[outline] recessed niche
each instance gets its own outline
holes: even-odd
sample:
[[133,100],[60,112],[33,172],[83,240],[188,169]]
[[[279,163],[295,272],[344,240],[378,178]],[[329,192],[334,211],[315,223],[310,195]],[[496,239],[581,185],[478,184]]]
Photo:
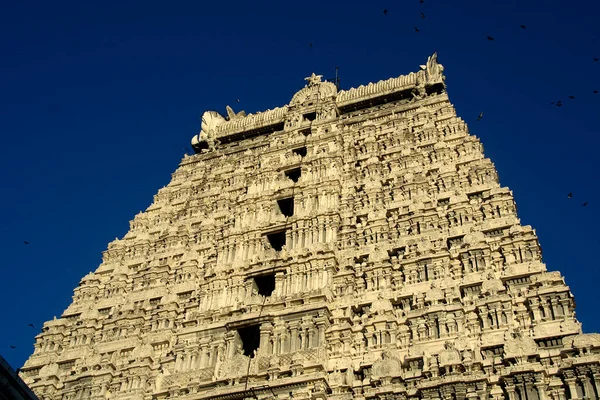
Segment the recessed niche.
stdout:
[[269,242],[272,248],[277,251],[281,251],[283,247],[286,243],[286,231],[278,231],[280,232],[276,232],[270,233],[266,235]]
[[301,170],[299,167],[284,172],[286,176],[287,177],[293,181],[295,183],[297,182],[301,175]]
[[290,198],[286,198],[277,200],[277,204],[278,204],[280,210],[284,216],[289,217],[293,216],[294,212],[294,201],[293,197],[288,197]]
[[252,358],[254,357],[254,352],[259,348],[260,342],[260,325],[256,324],[237,329],[238,334],[242,342],[244,354],[246,356]]
[[264,296],[271,296],[271,295],[275,289],[275,272],[270,274],[256,276],[253,278],[255,283],[258,288],[258,294]]
[[316,112],[312,112],[303,115],[304,119],[310,121],[314,121],[316,118]]
[[307,128],[300,131],[300,133],[301,133],[306,137],[310,135],[311,133],[311,128]]
[[300,157],[305,157],[307,154],[307,149],[304,145],[303,147],[297,148],[292,150],[293,153],[302,156]]
[[209,149],[209,145],[208,142],[203,140],[198,142],[191,146],[196,154],[200,153],[204,150],[205,150]]

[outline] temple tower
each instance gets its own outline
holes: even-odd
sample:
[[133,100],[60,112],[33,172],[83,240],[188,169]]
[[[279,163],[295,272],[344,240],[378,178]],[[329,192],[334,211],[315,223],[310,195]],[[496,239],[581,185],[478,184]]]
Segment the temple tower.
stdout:
[[489,399],[530,400],[597,399],[600,388],[600,337],[583,333],[575,317],[573,297],[559,272],[548,272],[541,259],[541,250],[534,229],[520,224],[511,190],[500,185],[493,163],[484,156],[481,144],[455,112],[446,92],[443,70],[434,53],[418,72],[342,91],[314,73],[286,106],[250,115],[227,108],[226,117],[212,110],[203,114],[201,132],[191,140],[197,154],[184,157],[168,185],[160,190],[146,211],[136,215],[126,236],[109,244],[100,266],[81,280],[70,305],[59,318],[46,323],[36,339],[35,350],[20,374],[41,400],[118,399],[431,399]]

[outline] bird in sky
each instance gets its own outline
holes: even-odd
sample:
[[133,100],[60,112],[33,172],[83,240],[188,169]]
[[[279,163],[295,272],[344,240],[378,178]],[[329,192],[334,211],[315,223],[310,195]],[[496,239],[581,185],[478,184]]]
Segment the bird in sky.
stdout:
[[236,102],[239,103],[241,101],[238,99],[236,99]]
[[28,241],[24,241],[24,244],[27,245],[30,243]]
[[415,26],[414,28],[415,32],[419,32],[420,30]]
[[596,57],[594,57],[594,62],[598,62],[600,59],[600,58]]
[[567,196],[570,200],[571,199],[573,195],[570,191]]
[[420,0],[420,4],[424,4],[424,0]]
[[389,10],[385,9],[383,11],[384,15],[387,15],[388,11]]
[[561,102],[560,100],[556,102],[556,106],[559,107],[563,106],[562,105],[562,100]]
[[588,205],[588,202],[585,202],[581,205],[584,207]]
[[593,92],[594,94],[598,94],[599,93],[598,90],[594,90]]
[[571,96],[568,96],[569,99],[575,99],[575,96],[569,95]]
[[488,41],[494,41],[494,38],[490,36],[488,36],[486,37]]
[[519,26],[523,29],[527,29],[525,25],[521,25]]
[[422,11],[420,14],[420,15],[422,19],[425,19],[425,15]]
[[481,111],[477,118],[477,121],[480,121],[483,117],[484,112],[482,111]]
[[30,326],[28,327],[35,328],[35,326],[31,323],[27,325]]
[[13,345],[10,345],[10,346],[11,349],[15,349],[17,347]]
[[313,46],[311,42],[309,45],[309,46],[312,50],[312,46]]

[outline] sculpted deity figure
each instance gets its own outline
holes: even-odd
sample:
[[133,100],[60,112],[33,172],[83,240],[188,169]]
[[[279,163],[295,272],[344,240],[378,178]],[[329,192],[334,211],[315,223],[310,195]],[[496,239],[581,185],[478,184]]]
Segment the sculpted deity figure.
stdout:
[[435,53],[429,57],[427,61],[425,70],[427,78],[427,83],[434,83],[443,82],[445,78],[443,75],[444,67],[438,63],[437,58],[437,53]]
[[412,89],[411,93],[413,97],[413,101],[416,101],[424,98],[428,95],[427,94],[424,81],[418,77],[417,78],[417,82],[416,86]]
[[217,126],[226,121],[227,120],[216,111],[206,111],[202,117],[201,130],[199,134],[193,137],[191,143],[193,147],[197,147],[201,149],[213,148],[215,145],[215,130]]

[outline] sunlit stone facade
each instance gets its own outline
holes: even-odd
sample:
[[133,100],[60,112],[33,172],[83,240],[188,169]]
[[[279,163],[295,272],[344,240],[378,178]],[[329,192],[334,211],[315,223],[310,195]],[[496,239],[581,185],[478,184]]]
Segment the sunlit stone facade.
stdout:
[[574,315],[574,299],[559,272],[547,272],[534,229],[520,224],[511,190],[500,185],[493,163],[483,155],[482,145],[457,115],[446,93],[442,68],[434,54],[418,72],[344,91],[313,74],[286,106],[257,114],[205,112],[200,133],[191,139],[196,155],[184,157],[168,185],[160,190],[147,210],[135,216],[127,235],[110,243],[97,270],[84,277],[74,292],[73,302],[58,319],[46,322],[20,375],[41,399],[344,399],[596,399],[598,390],[600,338],[584,333]]

